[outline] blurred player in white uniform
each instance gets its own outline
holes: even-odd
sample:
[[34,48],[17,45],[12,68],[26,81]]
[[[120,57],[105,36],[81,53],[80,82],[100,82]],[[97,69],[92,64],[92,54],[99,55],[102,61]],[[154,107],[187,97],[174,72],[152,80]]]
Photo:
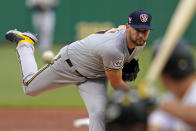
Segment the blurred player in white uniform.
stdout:
[[108,31],[101,31],[94,34],[90,35],[83,39],[72,43],[66,46],[60,50],[55,59],[52,63],[47,65],[38,71],[34,56],[34,45],[37,41],[36,37],[30,33],[24,33],[14,30],[8,31],[6,34],[6,39],[17,44],[17,51],[21,66],[23,78],[23,88],[26,95],[35,96],[47,91],[58,88],[73,85],[77,85],[81,96],[85,104],[88,111],[90,120],[89,123],[89,131],[105,131],[105,109],[107,101],[107,91],[108,79],[115,90],[121,89],[128,90],[131,88],[122,79],[122,70],[124,63],[132,60],[137,53],[143,49],[146,44],[151,28],[150,24],[151,20],[151,16],[147,11],[138,10],[131,13],[129,17],[128,23],[122,28],[113,29]]
[[194,62],[193,55],[192,55],[187,43],[186,42],[181,40],[176,47],[173,52],[161,75],[161,79],[163,84],[168,90],[168,91],[163,98],[160,105],[160,108],[154,111],[149,117],[148,126],[149,124],[149,131],[195,131],[196,129],[196,79]]
[[59,1],[57,0],[26,0],[26,4],[28,8],[32,10],[32,23],[35,30],[38,34],[39,38],[39,45],[41,54],[49,50],[51,50],[53,42],[53,35],[56,21],[56,17],[55,10],[57,7],[59,3]]

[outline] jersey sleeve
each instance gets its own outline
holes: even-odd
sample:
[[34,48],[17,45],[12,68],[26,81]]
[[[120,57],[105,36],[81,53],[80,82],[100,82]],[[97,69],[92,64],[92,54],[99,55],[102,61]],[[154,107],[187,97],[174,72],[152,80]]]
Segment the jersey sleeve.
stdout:
[[196,105],[196,96],[195,98],[196,90],[196,82],[193,83],[193,84],[186,93],[184,97],[183,98],[183,102],[188,105]]
[[118,71],[123,68],[124,58],[123,54],[122,54],[116,51],[110,50],[109,51],[103,54],[102,57],[103,63],[104,65],[104,69],[107,71]]
[[148,118],[148,125],[151,125],[159,127],[163,129],[164,130],[170,130],[173,123],[172,122],[174,121],[172,117],[168,114],[165,112],[161,110],[156,110],[150,114]]

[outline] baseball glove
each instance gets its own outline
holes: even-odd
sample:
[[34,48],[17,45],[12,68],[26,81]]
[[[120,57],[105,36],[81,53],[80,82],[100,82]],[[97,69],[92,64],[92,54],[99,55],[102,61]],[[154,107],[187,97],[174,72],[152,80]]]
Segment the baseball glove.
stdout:
[[129,63],[125,63],[123,68],[122,71],[122,79],[125,81],[134,81],[136,78],[139,71],[140,71],[139,66],[138,60],[134,59],[132,59]]

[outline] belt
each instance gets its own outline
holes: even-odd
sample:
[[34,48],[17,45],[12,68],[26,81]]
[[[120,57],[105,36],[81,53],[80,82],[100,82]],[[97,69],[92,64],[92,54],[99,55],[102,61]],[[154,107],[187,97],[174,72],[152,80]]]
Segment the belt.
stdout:
[[[65,60],[70,67],[74,66],[73,65],[70,59],[66,59],[68,60]],[[84,77],[86,76],[84,76],[76,70],[75,71],[76,73]]]
[[72,67],[73,65],[70,59],[67,59],[66,61],[69,66]]

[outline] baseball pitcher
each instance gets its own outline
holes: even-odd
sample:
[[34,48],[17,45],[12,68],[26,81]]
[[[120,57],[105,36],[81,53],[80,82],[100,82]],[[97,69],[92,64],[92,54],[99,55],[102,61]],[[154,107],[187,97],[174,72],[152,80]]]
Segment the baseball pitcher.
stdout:
[[122,74],[123,65],[130,62],[138,52],[142,50],[146,44],[151,28],[150,24],[151,20],[151,16],[148,12],[141,10],[136,10],[129,15],[128,23],[123,27],[106,31],[102,31],[92,34],[81,40],[76,41],[66,46],[61,49],[52,63],[45,66],[38,71],[37,65],[34,56],[34,45],[37,41],[37,38],[32,33],[24,32],[25,33],[15,30],[8,31],[5,36],[7,40],[16,43],[17,47],[16,48],[22,71],[24,93],[31,96],[36,96],[44,92],[54,89],[71,85],[77,85],[79,91],[88,111],[90,120],[89,127],[89,131],[105,131],[105,109],[107,101],[107,91],[108,79],[112,87],[117,90],[120,89],[129,90],[130,88],[122,78]]

